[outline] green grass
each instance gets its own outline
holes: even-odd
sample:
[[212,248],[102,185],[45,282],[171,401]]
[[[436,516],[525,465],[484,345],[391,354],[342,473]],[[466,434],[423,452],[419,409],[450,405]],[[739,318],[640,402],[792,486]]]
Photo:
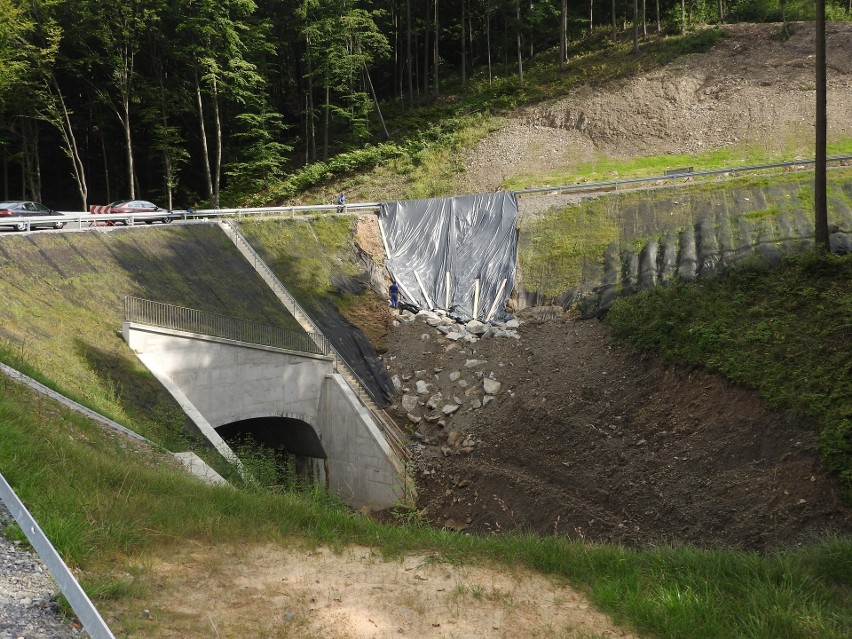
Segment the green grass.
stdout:
[[[793,158],[814,159],[813,142],[807,135],[790,135],[784,140],[782,148],[777,148],[777,142],[773,140],[771,146],[763,146],[753,143],[696,153],[654,155],[623,159],[602,156],[594,161],[566,167],[563,171],[547,174],[525,175],[510,178],[502,185],[508,190],[518,190],[548,186],[558,186],[663,175],[666,170],[689,167],[693,167],[695,171],[710,170],[787,161]],[[828,156],[852,155],[852,137],[841,137],[828,143]]]
[[640,57],[632,54],[632,45],[624,39],[614,44],[604,33],[575,43],[569,49],[569,60],[560,72],[555,48],[540,54],[525,67],[524,86],[519,83],[514,65],[495,65],[491,83],[481,68],[463,88],[457,78],[445,82],[440,97],[427,96],[411,110],[400,100],[383,105],[383,111],[391,136],[389,141],[376,141],[371,145],[355,144],[352,149],[341,149],[329,160],[305,165],[279,184],[270,185],[267,191],[246,201],[252,203],[265,202],[332,203],[336,190],[346,189],[350,197],[368,201],[432,197],[458,192],[463,171],[460,153],[498,126],[502,117],[518,107],[539,103],[570,92],[582,85],[597,85],[653,70],[684,55],[706,51],[724,37],[720,30],[711,28],[664,38],[653,38],[644,44]]
[[838,474],[852,496],[852,316],[852,256],[830,256],[811,252],[786,259],[776,271],[756,263],[745,265],[728,276],[704,279],[692,284],[679,283],[616,301],[607,317],[616,337],[646,352],[659,352],[673,360],[708,367],[738,384],[757,389],[772,406],[792,409],[811,420],[821,433],[822,450],[827,467]]
[[[521,218],[518,255],[522,280],[525,289],[553,299],[580,287],[588,288],[600,285],[606,251],[628,249],[636,253],[649,239],[666,235],[676,238],[681,231],[693,228],[700,220],[709,220],[718,227],[723,221],[735,229],[739,218],[746,218],[756,227],[764,227],[772,236],[775,223],[782,215],[792,218],[803,215],[810,221],[813,214],[813,173],[794,172],[766,176],[750,176],[722,181],[714,180],[681,187],[611,193],[584,200],[578,204],[554,209]],[[849,187],[852,171],[844,168],[829,172],[828,198],[830,222],[843,225],[840,207],[852,208],[852,192]]]
[[800,549],[779,552],[765,556],[733,550],[703,550],[681,547],[636,550],[520,534],[479,537],[432,529],[418,524],[384,525],[350,511],[322,492],[276,494],[255,490],[206,486],[182,473],[155,454],[134,452],[115,438],[104,436],[98,427],[8,380],[0,380],[0,467],[64,558],[82,574],[83,584],[102,609],[109,610],[111,601],[134,600],[143,606],[150,587],[140,556],[167,554],[172,547],[192,545],[274,543],[311,547],[323,544],[339,549],[353,543],[370,546],[389,559],[411,551],[455,564],[490,560],[510,567],[519,564],[565,579],[585,592],[599,608],[648,637],[839,639],[852,633],[852,542],[847,539],[828,539]]
[[[120,331],[123,320],[123,295],[131,295],[292,328],[294,321],[220,230],[213,226],[121,229],[108,233],[6,235],[2,239],[0,300],[0,361],[21,370],[50,387],[173,450],[183,450],[193,445],[184,434],[185,414],[124,343]],[[224,272],[241,279],[239,290],[220,275]]]
[[240,228],[245,237],[303,307],[313,308],[316,299],[336,292],[335,278],[353,276],[359,272],[358,266],[353,262],[352,219],[347,217],[325,217],[319,216],[311,219],[287,220],[250,221],[241,223]]

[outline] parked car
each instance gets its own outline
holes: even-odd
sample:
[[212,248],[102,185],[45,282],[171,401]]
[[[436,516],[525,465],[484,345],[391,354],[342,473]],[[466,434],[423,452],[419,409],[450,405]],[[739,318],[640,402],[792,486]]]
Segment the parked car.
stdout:
[[21,231],[26,230],[28,220],[30,228],[45,227],[51,227],[57,229],[63,228],[66,222],[62,214],[38,202],[30,201],[1,201],[0,206],[0,226],[11,226],[14,230]]
[[120,200],[109,205],[109,212],[115,214],[137,214],[159,212],[165,212],[164,217],[156,217],[144,219],[145,224],[151,224],[154,222],[159,221],[167,224],[172,222],[173,219],[171,210],[164,209],[149,201],[139,200]]

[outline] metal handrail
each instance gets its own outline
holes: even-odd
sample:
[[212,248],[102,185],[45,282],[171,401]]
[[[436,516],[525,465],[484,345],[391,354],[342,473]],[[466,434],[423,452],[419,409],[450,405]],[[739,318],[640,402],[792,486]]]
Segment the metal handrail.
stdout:
[[[314,334],[321,335],[321,331],[306,312],[289,292],[277,276],[245,238],[228,220],[222,222],[229,227],[237,241],[241,242],[252,256],[255,268],[262,268],[280,291],[286,296],[292,307],[287,310],[294,314],[293,308],[301,314],[314,330]],[[378,401],[376,396],[352,367],[348,365],[333,344],[329,341],[329,347],[338,361],[342,362],[360,385],[374,401]]]
[[324,336],[279,327],[205,311],[178,306],[130,296],[124,296],[125,320],[164,328],[208,335],[216,337],[288,350],[329,356],[332,351],[330,343]]
[[[322,334],[319,328],[283,284],[271,269],[257,252],[233,224],[226,220],[221,220],[222,224],[228,227],[231,231],[235,240],[244,246],[253,259],[255,269],[262,268],[268,277],[273,281],[276,286],[285,296],[290,305],[286,309],[294,316],[298,313],[302,315],[306,321],[313,329],[313,334],[321,336],[326,339]],[[334,350],[333,346],[329,341],[329,347]]]
[[[609,181],[556,186],[541,187],[512,191],[516,195],[529,195],[557,191],[565,191],[569,192],[591,190],[634,184],[695,177],[709,176],[730,173],[737,173],[801,165],[816,164],[814,159],[797,160],[729,168],[695,171],[686,171],[668,175],[634,178],[627,178]],[[827,163],[831,162],[852,160],[852,155],[831,156],[826,159]]]

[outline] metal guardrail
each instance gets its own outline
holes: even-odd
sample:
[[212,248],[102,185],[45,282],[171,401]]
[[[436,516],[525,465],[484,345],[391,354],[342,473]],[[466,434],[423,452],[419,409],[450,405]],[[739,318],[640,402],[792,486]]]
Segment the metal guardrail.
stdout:
[[[541,187],[514,191],[515,195],[530,195],[542,193],[584,191],[611,188],[617,188],[621,185],[629,185],[656,182],[663,180],[669,180],[718,175],[733,173],[741,173],[776,168],[815,164],[815,159],[804,159],[791,161],[700,171],[684,171],[674,174],[636,178],[628,178],[603,182],[583,183],[570,185]],[[843,155],[828,157],[826,163],[852,160],[852,155]]]
[[[608,181],[539,187],[512,191],[515,195],[522,196],[556,192],[576,192],[600,190],[640,184],[719,175],[743,173],[778,168],[815,164],[815,159],[801,159],[788,161],[699,171],[687,171],[647,177],[629,178]],[[380,202],[346,204],[341,207],[336,204],[240,208],[228,208],[172,210],[171,220],[184,220],[218,218],[233,216],[239,217],[274,214],[295,216],[299,214],[324,213],[334,215],[350,215],[378,210],[381,206]],[[132,214],[96,214],[62,211],[66,224],[76,222],[79,228],[101,222],[125,222],[131,226],[144,222],[148,219],[159,219],[163,217],[163,212]],[[827,157],[827,164],[835,162],[852,161],[852,154]],[[1,222],[0,226],[11,226]]]
[[324,336],[286,329],[279,327],[194,309],[128,296],[124,297],[125,321],[152,325],[158,327],[202,334],[227,339],[294,351],[328,356],[332,354],[333,348]]
[[[118,222],[132,227],[148,220],[159,220],[165,216],[173,220],[184,220],[218,218],[233,216],[237,217],[274,214],[289,214],[292,218],[299,214],[323,213],[346,216],[379,210],[381,203],[352,203],[342,207],[335,205],[307,205],[299,206],[211,209],[173,209],[169,215],[162,212],[127,214],[93,214],[86,212],[60,211],[64,217],[56,220],[65,222],[65,224],[76,223],[78,229],[88,226],[97,226],[101,223],[111,222],[113,225]],[[12,222],[8,223],[0,221],[0,226],[12,226]],[[31,230],[27,221],[27,230]]]
[[31,514],[0,472],[0,498],[5,504],[35,550],[42,560],[84,627],[91,639],[114,639],[114,636],[89,598]]

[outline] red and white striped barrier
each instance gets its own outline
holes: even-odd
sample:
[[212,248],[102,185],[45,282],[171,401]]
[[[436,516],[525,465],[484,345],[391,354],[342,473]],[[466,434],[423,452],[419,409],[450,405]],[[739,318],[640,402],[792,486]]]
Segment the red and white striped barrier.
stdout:
[[[90,214],[107,214],[111,213],[111,205],[90,205],[89,210]],[[104,223],[108,226],[113,226],[115,222],[111,220]],[[90,226],[92,225],[97,226],[98,223],[94,221],[90,222]]]

